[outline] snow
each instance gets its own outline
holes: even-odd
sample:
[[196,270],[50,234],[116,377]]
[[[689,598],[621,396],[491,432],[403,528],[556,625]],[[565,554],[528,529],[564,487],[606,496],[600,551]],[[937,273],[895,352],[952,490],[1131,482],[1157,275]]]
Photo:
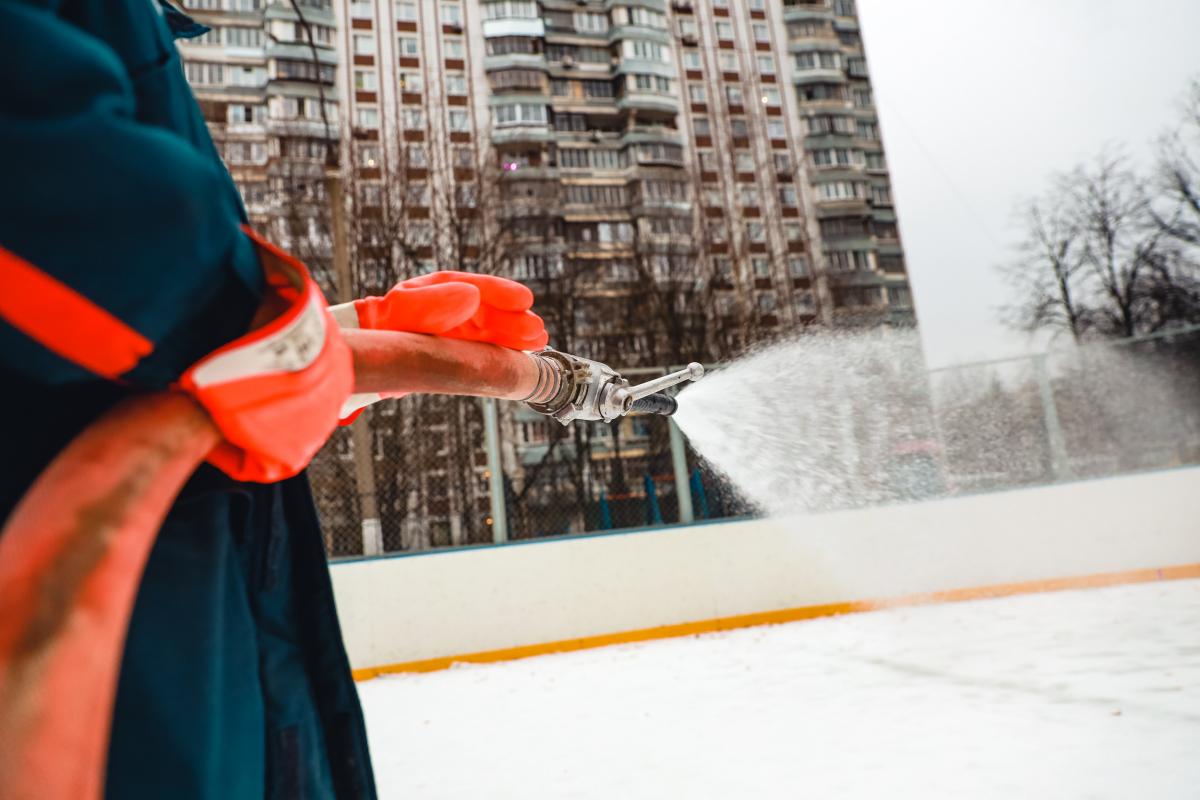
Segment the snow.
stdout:
[[1200,792],[1200,581],[1176,581],[885,611],[540,657],[492,665],[465,665],[437,673],[386,677],[359,684],[382,798],[597,798],[613,799],[732,798],[1196,798]]

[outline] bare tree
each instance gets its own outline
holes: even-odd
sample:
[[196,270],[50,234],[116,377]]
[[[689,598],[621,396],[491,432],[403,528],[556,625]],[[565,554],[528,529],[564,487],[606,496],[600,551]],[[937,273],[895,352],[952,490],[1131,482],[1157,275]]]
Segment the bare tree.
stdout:
[[1064,329],[1077,339],[1087,335],[1126,337],[1151,332],[1181,321],[1180,297],[1186,297],[1192,271],[1170,244],[1168,234],[1157,221],[1143,183],[1120,156],[1107,151],[1088,164],[1056,177],[1048,194],[1026,206],[1027,235],[1018,260],[1006,271],[1023,296],[1006,312],[1011,323],[1026,330]]

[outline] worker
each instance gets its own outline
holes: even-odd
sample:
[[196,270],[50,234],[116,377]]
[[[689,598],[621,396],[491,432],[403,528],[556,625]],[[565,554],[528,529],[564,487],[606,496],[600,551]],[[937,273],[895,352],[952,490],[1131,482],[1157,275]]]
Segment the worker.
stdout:
[[[353,354],[304,266],[251,231],[234,183],[224,169],[186,79],[172,38],[206,31],[164,0],[7,0],[0,10],[0,166],[0,368],[3,469],[0,473],[0,518],[7,518],[55,455],[109,409],[131,396],[166,390],[189,393],[208,412],[223,438],[181,492],[156,539],[136,597],[119,674],[104,783],[109,798],[368,798],[376,796],[363,720],[339,630],[323,544],[304,467],[347,411],[354,385]],[[355,304],[354,325],[430,333],[534,350],[547,342],[528,289],[500,279],[443,272]]]

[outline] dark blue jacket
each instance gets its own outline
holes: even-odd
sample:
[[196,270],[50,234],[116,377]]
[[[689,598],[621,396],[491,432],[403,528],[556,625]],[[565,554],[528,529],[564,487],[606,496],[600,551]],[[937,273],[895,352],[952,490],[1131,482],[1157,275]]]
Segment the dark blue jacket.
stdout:
[[[172,34],[188,35],[189,20],[149,0],[3,1],[0,11],[0,244],[99,305],[152,341],[155,350],[117,384],[86,373],[0,320],[0,518],[6,518],[36,476],[68,441],[117,401],[133,392],[162,389],[199,357],[246,331],[262,288],[257,256],[239,228],[246,218],[236,189],[221,163],[186,81]],[[362,716],[340,635],[322,541],[305,477],[270,485],[238,484],[203,466],[184,489],[157,539],[136,601],[121,669],[107,777],[110,798],[369,798],[375,795]]]

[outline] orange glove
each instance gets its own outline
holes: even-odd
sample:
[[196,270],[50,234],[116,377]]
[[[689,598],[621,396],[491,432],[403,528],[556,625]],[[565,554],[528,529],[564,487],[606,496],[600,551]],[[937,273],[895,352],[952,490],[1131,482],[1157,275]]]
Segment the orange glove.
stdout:
[[274,482],[301,472],[336,427],[342,405],[352,391],[354,382],[352,356],[336,325],[330,317],[324,297],[302,263],[245,229],[257,245],[268,283],[264,307],[282,306],[284,310],[270,322],[209,354],[184,372],[178,386],[195,397],[210,415],[225,439],[208,455],[208,461],[239,481]]
[[[495,276],[455,271],[440,271],[401,282],[382,297],[368,297],[330,309],[341,326],[431,334],[466,340],[488,342],[513,349],[528,350],[542,349],[548,340],[543,320],[531,311],[534,299],[531,290],[516,282]],[[348,313],[352,304],[354,313]]]

